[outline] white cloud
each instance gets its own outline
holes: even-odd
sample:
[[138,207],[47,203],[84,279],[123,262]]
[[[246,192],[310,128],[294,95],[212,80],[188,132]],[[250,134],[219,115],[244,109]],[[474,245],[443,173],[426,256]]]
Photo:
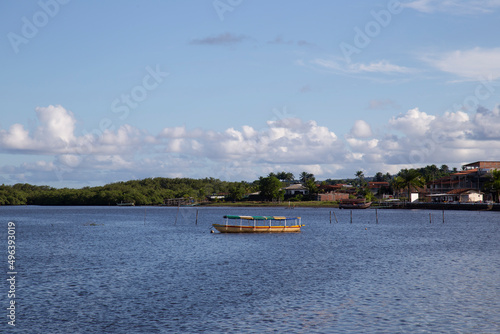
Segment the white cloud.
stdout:
[[350,133],[353,137],[364,138],[371,137],[373,134],[370,126],[366,121],[362,120],[357,120],[351,129]]
[[325,69],[332,70],[337,72],[350,73],[366,73],[401,74],[406,74],[415,72],[415,70],[410,68],[393,64],[385,60],[383,60],[376,62],[372,62],[368,64],[360,63],[348,63],[344,61],[329,60],[325,59],[318,58],[311,61],[311,63]]
[[409,110],[406,114],[393,117],[389,120],[389,124],[395,129],[409,136],[419,136],[426,133],[429,129],[430,124],[436,117],[432,115],[429,115],[424,112],[419,111],[418,107],[413,109]]
[[444,12],[453,14],[464,15],[483,14],[490,13],[500,7],[500,0],[415,0],[402,4],[403,7],[410,8],[425,13]]
[[450,52],[423,55],[423,59],[432,66],[444,72],[450,73],[466,80],[495,80],[500,78],[500,48],[494,48],[488,49],[476,47],[468,50],[458,50]]
[[191,40],[190,44],[201,45],[231,45],[238,44],[250,38],[243,35],[237,35],[227,32],[214,36],[213,36]]
[[161,133],[160,135],[163,137],[170,138],[180,138],[185,136],[186,134],[186,130],[185,126],[183,126],[181,127],[165,128]]
[[[93,154],[104,154],[131,153],[131,151],[135,151],[141,149],[150,139],[143,133],[137,129],[127,124],[120,126],[116,131],[105,130],[100,137],[94,138],[91,149]],[[74,152],[78,152],[79,147],[75,146],[72,151]]]
[[58,161],[63,164],[70,167],[75,167],[79,165],[81,163],[82,157],[77,155],[69,154],[63,154],[58,157]]
[[[20,124],[15,124],[6,130],[0,129],[0,151],[28,155],[53,155],[53,161],[41,160],[16,166],[0,165],[0,177],[17,182],[32,182],[29,180],[66,180],[81,181],[103,177],[103,183],[121,179],[141,178],[155,176],[179,177],[203,177],[212,176],[223,179],[240,180],[255,179],[272,171],[285,170],[299,173],[305,170],[313,173],[319,178],[336,178],[341,170],[365,170],[367,175],[415,166],[444,163],[453,166],[466,162],[491,159],[496,161],[500,155],[500,107],[491,110],[481,107],[471,114],[460,111],[433,115],[415,108],[387,120],[385,128],[374,133],[366,121],[357,119],[348,133],[340,139],[331,129],[314,121],[305,121],[298,118],[288,118],[270,121],[260,130],[247,125],[217,131],[179,127],[167,127],[154,136],[129,125],[124,125],[114,131],[105,131],[101,136],[75,135],[74,116],[60,107],[55,111],[49,108],[43,109],[46,114],[39,113],[39,126],[30,133]],[[55,122],[54,117],[62,117],[62,123]],[[61,129],[63,123],[73,130]]]
[[439,131],[439,133],[434,134],[434,137],[444,140],[448,138],[463,138],[467,136],[472,132],[469,115],[462,111],[455,112],[446,112],[440,117],[435,119],[432,125],[433,132]]
[[373,62],[369,64],[351,64],[350,67],[354,72],[370,72],[375,73],[373,72],[380,73],[411,73],[413,70],[409,68],[393,64],[392,64],[384,60],[377,62]]
[[0,130],[0,143],[1,147],[7,150],[32,149],[36,149],[34,140],[29,136],[29,131],[25,130],[23,125],[19,124],[13,124],[8,131]]
[[[106,154],[129,153],[140,148],[146,142],[151,142],[151,137],[131,126],[126,124],[114,131],[106,130],[99,136],[88,134],[75,136],[75,127],[76,121],[73,114],[61,106],[50,106],[46,107],[39,107],[35,109],[38,121],[38,126],[31,133],[20,124],[14,124],[7,130],[0,129],[0,150],[12,152],[49,155],[60,154],[69,156],[93,154]],[[67,160],[68,166],[76,163]]]
[[[331,160],[333,154],[341,154],[343,146],[334,133],[324,126],[320,126],[314,121],[305,122],[297,118],[289,118],[272,121],[268,121],[268,127],[263,130],[258,131],[249,126],[243,126],[241,130],[231,128],[219,133],[197,131],[196,136],[186,131],[185,136],[194,139],[190,141],[178,138],[159,138],[167,148],[167,151],[206,157],[223,160],[236,159],[243,161],[259,161],[268,163],[274,161],[296,164],[306,161],[318,161],[326,159]],[[164,129],[161,134],[170,133],[169,129]]]
[[374,110],[387,109],[398,109],[399,107],[397,103],[389,99],[385,99],[381,100],[371,100],[369,104],[368,109]]
[[60,146],[62,143],[66,145],[75,140],[74,133],[75,125],[76,121],[72,113],[59,105],[55,106],[51,105],[47,107],[38,107],[35,109],[40,125],[35,134],[35,138],[43,142],[49,142],[54,145]]
[[475,131],[473,132],[477,138],[488,139],[500,139],[500,106],[498,106],[491,111],[484,108],[479,108],[474,118],[474,123],[476,127]]
[[454,112],[447,112],[442,115],[430,115],[416,108],[389,120],[389,131],[396,130],[400,135],[386,135],[379,140],[376,147],[367,148],[355,142],[351,147],[362,153],[382,154],[384,157],[383,161],[395,164],[407,164],[419,166],[435,163],[460,163],[468,161],[487,160],[497,160],[500,153],[500,111],[498,106],[493,110],[479,108],[472,116],[461,111]]
[[61,152],[65,151],[68,147],[74,144],[75,139],[74,132],[76,121],[72,113],[61,106],[50,106],[46,107],[38,107],[35,109],[37,116],[39,125],[32,135],[20,124],[15,124],[10,127],[8,131],[0,130],[0,147],[9,150],[32,151]]
[[55,166],[53,162],[49,162],[42,160],[40,160],[33,163],[24,163],[23,165],[26,171],[36,171],[49,172],[53,171]]

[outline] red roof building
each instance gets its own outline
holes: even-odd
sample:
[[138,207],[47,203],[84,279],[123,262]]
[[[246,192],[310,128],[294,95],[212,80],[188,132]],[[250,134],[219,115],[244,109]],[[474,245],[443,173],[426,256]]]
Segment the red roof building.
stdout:
[[[427,183],[427,187],[430,195],[441,194],[445,194],[458,189],[474,189],[479,191],[484,188],[485,183],[489,181],[488,169],[483,166],[494,166],[494,162],[489,162],[489,164],[484,164],[484,162],[471,163],[473,164],[464,165],[464,170],[446,176]],[[471,168],[475,166],[477,168]],[[483,167],[477,167],[482,165]]]
[[500,161],[479,161],[472,163],[464,165],[463,166],[464,170],[477,169],[488,169],[486,170],[493,169],[500,169]]

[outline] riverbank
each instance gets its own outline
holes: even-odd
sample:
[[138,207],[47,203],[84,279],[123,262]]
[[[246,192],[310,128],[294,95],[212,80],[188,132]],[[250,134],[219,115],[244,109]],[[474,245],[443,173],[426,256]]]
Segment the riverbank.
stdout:
[[296,207],[336,208],[338,208],[338,203],[334,202],[320,201],[308,201],[286,202],[272,202],[250,201],[244,201],[240,202],[227,202],[205,203],[199,205],[204,206],[208,206],[219,207],[223,206],[238,207],[280,207],[288,209],[292,209]]
[[[491,204],[483,203],[404,203],[400,203],[373,203],[368,209],[402,209],[413,210],[417,209],[428,210],[453,210],[476,211],[500,211],[500,203]],[[205,202],[187,206],[179,206],[183,208],[188,207],[273,207],[286,209],[303,208],[339,208],[338,202],[318,201],[313,201],[283,202],[279,203],[275,202],[244,201],[242,202]],[[136,207],[170,207],[165,205],[136,205]],[[0,207],[30,206],[35,207],[40,205],[0,205]],[[63,207],[74,206],[96,206],[94,205],[46,205],[49,206],[59,206]],[[97,205],[104,207],[112,207],[118,205]],[[173,208],[178,206],[169,206]]]
[[415,209],[438,210],[455,210],[478,211],[500,211],[500,204],[496,203],[495,204],[487,203],[403,203],[405,204],[387,206],[386,208],[395,209]]
[[[373,203],[369,209],[404,209],[443,210],[455,210],[478,211],[500,211],[500,204],[482,203],[402,203]],[[206,203],[202,204],[202,206],[206,206],[219,207],[223,206],[238,207],[279,207],[287,209],[292,209],[301,207],[316,208],[338,208],[339,206],[338,202],[319,201],[281,202],[282,203],[274,202],[246,201],[244,202],[228,202]]]

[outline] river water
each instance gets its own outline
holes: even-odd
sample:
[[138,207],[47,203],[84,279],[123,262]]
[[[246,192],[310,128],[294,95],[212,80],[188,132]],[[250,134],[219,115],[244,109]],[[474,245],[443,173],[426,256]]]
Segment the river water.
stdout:
[[[352,224],[349,210],[335,210],[330,224],[330,209],[234,208],[104,207],[0,207],[0,240],[4,277],[10,278],[7,253],[8,222],[15,223],[15,298],[9,298],[9,282],[0,286],[0,305],[4,313],[0,327],[1,333],[353,333],[500,333],[500,212],[445,211],[436,211],[414,210],[378,210],[378,224],[374,209],[352,211]],[[210,233],[211,224],[221,222],[224,214],[301,216],[304,227],[300,234],[230,234]],[[15,327],[8,324],[8,306],[15,300]]]

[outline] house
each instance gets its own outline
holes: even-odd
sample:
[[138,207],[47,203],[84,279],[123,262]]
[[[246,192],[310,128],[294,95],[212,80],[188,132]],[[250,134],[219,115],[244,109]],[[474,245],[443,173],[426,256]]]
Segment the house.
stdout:
[[212,201],[221,200],[225,199],[228,194],[226,193],[220,193],[216,194],[213,194],[209,196],[208,195],[208,199]]
[[[427,186],[430,194],[443,194],[456,189],[474,189],[481,190],[489,179],[488,173],[489,169],[483,168],[465,168],[464,170],[435,180],[427,183]],[[473,164],[465,165],[466,166],[473,166]]]
[[349,195],[348,193],[338,192],[332,192],[328,193],[319,193],[317,196],[317,200],[320,201],[339,201],[349,199]]
[[472,203],[483,202],[483,193],[479,191],[474,189],[470,189],[465,191],[459,192],[459,202],[462,203]]
[[320,201],[338,201],[342,200],[349,199],[349,194],[345,188],[345,185],[341,184],[337,184],[339,185],[318,185],[318,190],[319,192],[317,196],[317,200]]
[[295,184],[293,184],[285,188],[284,187],[285,192],[285,196],[293,196],[301,194],[302,195],[307,195],[308,193],[308,188],[299,183]]
[[380,194],[382,189],[388,189],[389,187],[389,183],[384,181],[382,182],[370,182],[372,181],[368,182],[368,187],[371,192],[376,195],[376,194]]
[[428,189],[424,187],[417,187],[411,186],[410,193],[410,197],[408,200],[408,188],[402,188],[394,189],[394,198],[406,198],[407,201],[414,202],[418,200],[423,199],[424,197],[429,195]]
[[484,169],[488,170],[495,169],[500,169],[500,161],[478,161],[473,163],[467,164],[462,166],[464,170],[475,169]]
[[475,189],[454,189],[446,193],[438,194],[433,194],[429,195],[432,202],[449,202],[470,203],[477,203],[483,201],[483,193]]

